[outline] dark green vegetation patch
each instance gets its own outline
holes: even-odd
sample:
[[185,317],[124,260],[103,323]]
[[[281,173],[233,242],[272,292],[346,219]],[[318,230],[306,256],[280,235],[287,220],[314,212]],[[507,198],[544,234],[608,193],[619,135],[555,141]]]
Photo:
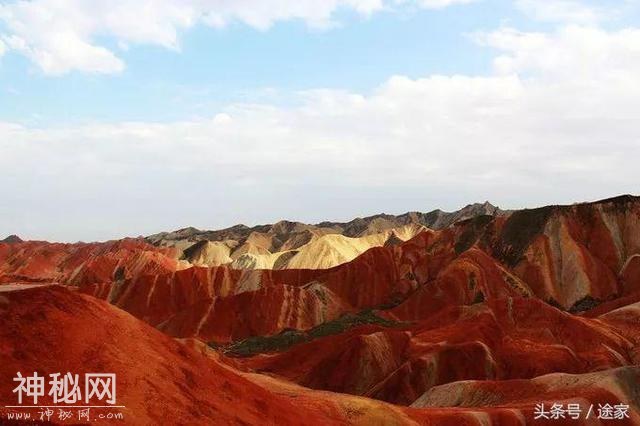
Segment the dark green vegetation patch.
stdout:
[[346,314],[335,320],[321,324],[307,331],[287,329],[275,335],[269,336],[256,336],[232,343],[224,347],[214,342],[209,343],[209,346],[215,349],[222,348],[226,355],[240,357],[246,357],[255,355],[261,353],[284,351],[294,345],[311,341],[319,338],[342,333],[357,326],[373,324],[385,327],[397,327],[403,325],[403,323],[386,319],[378,316],[371,310],[367,310],[356,314]]
[[574,314],[582,312],[588,311],[600,305],[602,302],[588,295],[583,298],[575,303],[569,310],[569,312]]

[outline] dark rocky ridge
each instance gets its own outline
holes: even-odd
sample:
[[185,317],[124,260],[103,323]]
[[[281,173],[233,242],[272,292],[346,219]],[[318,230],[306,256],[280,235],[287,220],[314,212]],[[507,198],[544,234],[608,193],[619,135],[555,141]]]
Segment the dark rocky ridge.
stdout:
[[10,244],[15,243],[20,243],[24,241],[18,236],[16,235],[11,235],[6,238],[2,240],[0,240],[0,243],[8,243]]
[[409,212],[399,215],[379,214],[362,218],[357,218],[347,222],[334,222],[326,221],[314,225],[285,220],[272,224],[251,227],[241,224],[232,227],[219,230],[201,230],[191,227],[171,232],[164,232],[148,236],[146,240],[152,244],[163,245],[178,241],[215,241],[234,240],[242,243],[253,233],[261,233],[273,235],[275,241],[273,250],[277,250],[285,242],[296,236],[303,243],[309,240],[309,233],[315,231],[326,233],[335,233],[350,237],[359,237],[377,233],[411,224],[421,225],[434,230],[446,228],[457,222],[480,216],[500,216],[509,214],[509,211],[502,210],[488,202],[468,205],[458,211],[450,212],[435,210],[427,213],[415,212]]

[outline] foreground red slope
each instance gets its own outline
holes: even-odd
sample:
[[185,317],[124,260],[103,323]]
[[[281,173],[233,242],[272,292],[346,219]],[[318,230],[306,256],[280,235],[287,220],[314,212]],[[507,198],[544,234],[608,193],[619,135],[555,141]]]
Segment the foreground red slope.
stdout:
[[[117,400],[127,424],[258,424],[475,425],[519,425],[532,420],[531,402],[540,400],[535,392],[547,389],[549,396],[558,398],[569,394],[587,401],[610,401],[613,397],[629,401],[637,407],[637,395],[630,391],[639,373],[637,369],[615,370],[595,376],[578,376],[574,380],[540,379],[503,383],[485,382],[474,385],[464,382],[451,384],[461,388],[495,389],[505,386],[501,399],[484,397],[480,409],[468,402],[472,392],[449,392],[438,387],[420,397],[413,408],[400,408],[370,399],[306,389],[265,376],[240,372],[225,363],[212,351],[194,342],[177,342],[142,322],[106,303],[60,287],[50,286],[0,293],[0,351],[3,361],[0,365],[0,399],[5,406],[15,403],[12,380],[18,370],[24,373],[37,371],[40,375],[68,371],[80,374],[99,371],[117,373]],[[0,407],[0,420],[15,409]],[[634,424],[638,419],[636,414],[630,420],[618,424]],[[43,397],[39,404],[51,404],[50,397]],[[570,424],[592,424],[587,421],[577,421]],[[122,424],[120,419],[111,423]]]
[[[583,421],[589,424],[602,424],[635,425],[640,424],[640,395],[638,391],[640,380],[640,367],[634,366],[580,375],[554,374],[542,376],[532,380],[478,381],[457,382],[433,388],[418,399],[412,406],[417,407],[450,407],[459,412],[463,412],[470,407],[479,408],[499,407],[503,409],[510,409],[521,414],[523,423],[534,424],[579,424]],[[536,419],[536,405],[546,403],[547,418],[549,408],[555,403],[561,403],[566,407],[569,403],[579,407],[579,419],[574,419],[568,414],[564,414],[564,418],[556,419]],[[624,410],[614,417],[602,420],[602,413],[598,410],[608,406],[625,406]]]
[[[3,361],[0,365],[0,400],[4,405],[17,404],[12,378],[19,372],[37,372],[41,375],[68,371],[79,374],[95,372],[112,372],[117,374],[117,400],[128,424],[272,424],[337,424],[378,422],[413,423],[410,416],[391,406],[347,396],[299,392],[289,387],[288,395],[270,390],[270,386],[277,390],[280,385],[275,380],[268,386],[256,384],[247,376],[217,361],[215,356],[207,356],[200,347],[177,342],[129,315],[101,301],[58,287],[45,287],[0,293],[0,351]],[[52,404],[51,398],[45,395],[39,403],[43,405]],[[0,408],[5,415],[13,409]]]

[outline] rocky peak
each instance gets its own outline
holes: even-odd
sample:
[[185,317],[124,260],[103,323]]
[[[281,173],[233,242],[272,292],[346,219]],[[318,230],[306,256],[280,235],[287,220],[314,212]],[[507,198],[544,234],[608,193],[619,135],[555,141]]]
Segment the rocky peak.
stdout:
[[11,235],[6,238],[0,241],[2,243],[7,243],[11,244],[16,243],[20,243],[24,241],[18,236],[16,235]]

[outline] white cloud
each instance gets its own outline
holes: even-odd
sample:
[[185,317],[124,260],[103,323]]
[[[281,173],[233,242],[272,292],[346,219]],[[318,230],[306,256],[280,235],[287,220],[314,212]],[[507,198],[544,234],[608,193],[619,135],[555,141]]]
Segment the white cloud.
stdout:
[[447,7],[458,4],[467,4],[477,1],[475,0],[419,0],[419,5],[425,8],[438,9]]
[[27,56],[47,74],[61,74],[74,70],[99,73],[115,73],[121,71],[125,65],[117,55],[99,42],[100,37],[109,36],[116,39],[117,45],[127,47],[131,44],[151,44],[179,50],[179,33],[200,23],[219,28],[238,22],[260,30],[266,30],[276,22],[296,19],[304,21],[311,27],[326,28],[334,24],[334,16],[340,9],[348,9],[365,16],[402,3],[414,3],[427,8],[439,8],[455,3],[465,3],[469,0],[242,0],[35,0],[29,1],[20,0],[0,5],[0,23],[4,22],[7,28],[4,35],[0,35],[9,47]]
[[610,32],[596,28],[571,25],[562,28],[553,33],[531,33],[521,32],[511,28],[504,28],[490,33],[478,34],[474,38],[479,42],[504,52],[494,60],[496,71],[501,74],[524,73],[534,72],[538,75],[547,75],[556,79],[560,76],[568,83],[575,81],[590,81],[604,85],[611,79],[626,80],[630,83],[635,83],[640,72],[640,29],[631,28]]
[[5,205],[1,232],[8,233],[23,230],[52,238],[98,238],[155,231],[185,225],[212,227],[243,221],[251,223],[288,218],[310,220],[342,218],[379,211],[458,207],[468,201],[489,199],[507,207],[583,200],[637,191],[640,151],[640,37],[637,29],[609,32],[573,26],[548,34],[503,29],[477,38],[500,51],[499,72],[489,76],[435,75],[420,79],[394,76],[369,94],[324,89],[301,93],[299,106],[280,106],[268,103],[231,105],[207,119],[160,124],[145,122],[106,124],[38,129],[12,124],[0,125],[0,169],[3,175],[0,197]]
[[543,0],[517,0],[516,5],[519,9],[536,20],[551,22],[558,22],[588,24],[593,24],[608,18],[612,14],[611,10],[592,6],[580,1],[572,0],[555,0],[551,1]]
[[106,73],[121,72],[124,68],[124,63],[106,48],[90,44],[82,39],[72,32],[68,31],[61,31],[50,34],[42,44],[34,44],[16,35],[10,36],[5,39],[9,47],[14,50],[22,53],[33,61],[46,73],[52,75],[63,74],[73,69],[87,72]]

